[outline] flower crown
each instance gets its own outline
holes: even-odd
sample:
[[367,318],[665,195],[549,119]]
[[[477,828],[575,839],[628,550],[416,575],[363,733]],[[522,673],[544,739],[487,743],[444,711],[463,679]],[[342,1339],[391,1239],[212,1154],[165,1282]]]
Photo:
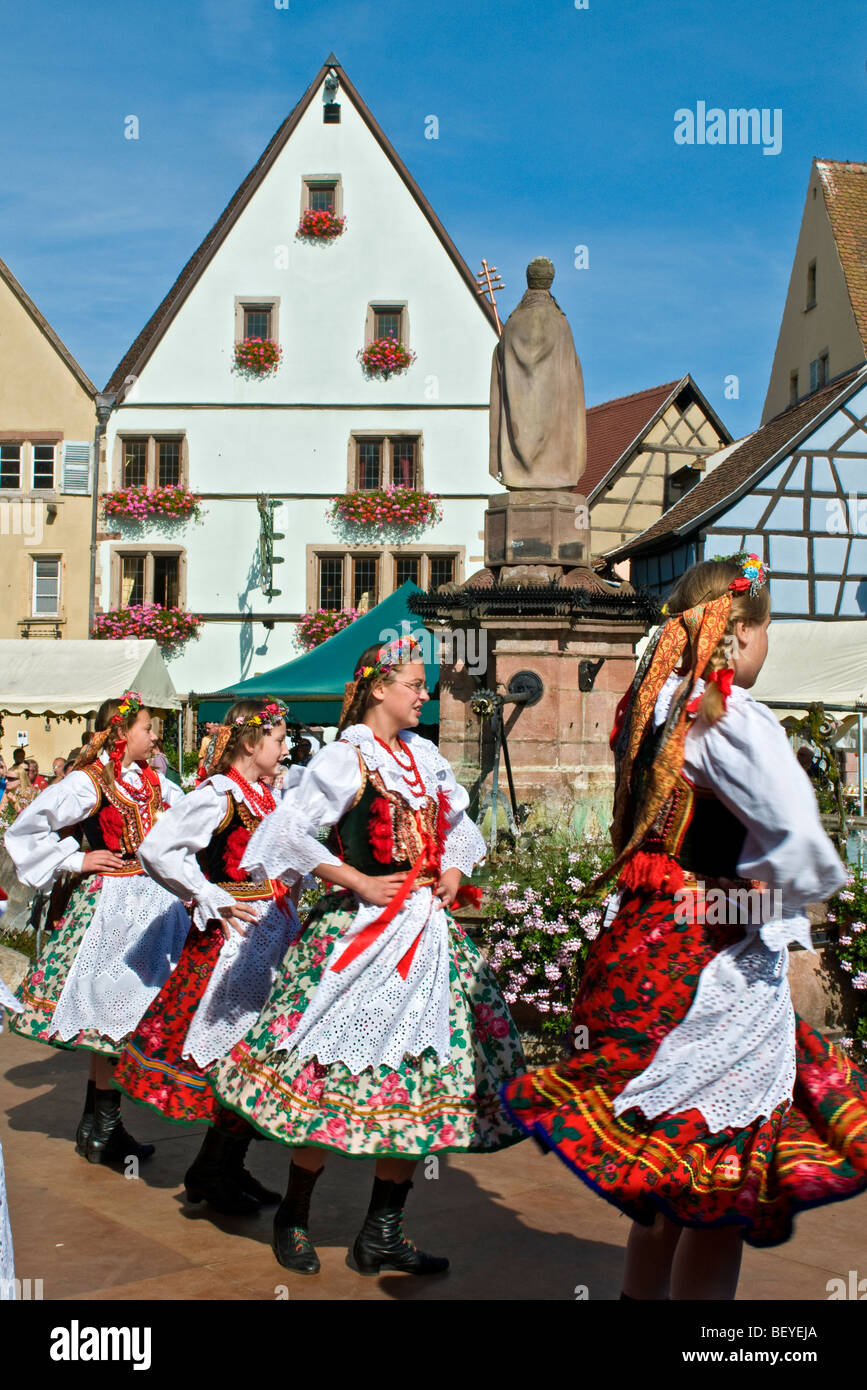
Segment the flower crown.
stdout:
[[404,635],[387,644],[379,649],[375,662],[358,668],[355,673],[355,680],[385,677],[398,665],[407,662],[422,660],[421,649],[416,639],[410,635]]
[[144,706],[143,698],[140,693],[128,689],[121,698],[116,712],[111,718],[111,723],[115,725],[121,725],[129,714],[137,715]]
[[234,720],[234,727],[261,727],[269,729],[279,722],[285,722],[288,714],[288,707],[280,701],[267,703],[259,712],[249,716],[240,716]]
[[736,594],[749,590],[750,597],[755,597],[759,591],[767,582],[770,570],[756,554],[742,551],[733,555],[727,556],[716,555],[712,558],[717,561],[725,560],[736,562],[741,566],[743,573],[729,584],[728,589]]

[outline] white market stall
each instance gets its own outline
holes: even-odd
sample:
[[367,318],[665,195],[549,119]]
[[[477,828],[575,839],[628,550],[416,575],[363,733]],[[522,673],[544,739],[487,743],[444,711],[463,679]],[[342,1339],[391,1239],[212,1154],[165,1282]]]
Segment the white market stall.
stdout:
[[781,720],[788,716],[801,717],[811,703],[820,703],[829,714],[851,716],[848,722],[857,724],[857,747],[860,814],[864,815],[864,713],[867,708],[867,623],[864,619],[842,620],[771,622],[768,655],[751,693],[758,700],[770,706]]
[[9,715],[63,718],[93,718],[103,700],[120,696],[127,689],[138,690],[149,709],[162,712],[180,709],[180,702],[159,647],[154,640],[42,640],[2,639],[0,643],[0,720]]

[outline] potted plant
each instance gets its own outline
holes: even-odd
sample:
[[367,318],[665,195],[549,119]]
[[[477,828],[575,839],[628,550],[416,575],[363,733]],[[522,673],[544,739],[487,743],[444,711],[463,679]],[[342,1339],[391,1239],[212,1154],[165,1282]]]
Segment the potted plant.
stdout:
[[442,519],[442,506],[438,496],[424,491],[390,485],[385,488],[352,491],[332,498],[325,513],[329,520],[355,529],[378,532],[388,529],[405,535],[437,524]]
[[181,485],[168,484],[154,487],[137,485],[119,489],[105,494],[102,499],[104,515],[134,522],[141,522],[154,517],[169,520],[199,520],[202,514],[201,497]]
[[404,373],[416,359],[416,354],[394,338],[387,337],[374,340],[356,353],[366,377],[373,379],[385,379]]
[[312,650],[337,632],[348,626],[360,616],[360,610],[353,608],[346,609],[318,609],[303,616],[296,628],[294,636],[297,645],[305,651]]
[[107,640],[121,640],[131,638],[142,640],[153,639],[164,651],[173,652],[198,635],[203,621],[201,617],[176,607],[164,607],[158,604],[152,603],[121,608],[95,615],[91,631],[92,638]]
[[282,358],[282,348],[275,340],[250,337],[237,342],[234,347],[234,369],[241,374],[254,377],[263,377],[275,371],[278,367]]
[[334,240],[344,232],[346,217],[336,215],[332,207],[324,210],[316,209],[306,209],[302,215],[296,234],[297,238],[306,240],[325,241]]

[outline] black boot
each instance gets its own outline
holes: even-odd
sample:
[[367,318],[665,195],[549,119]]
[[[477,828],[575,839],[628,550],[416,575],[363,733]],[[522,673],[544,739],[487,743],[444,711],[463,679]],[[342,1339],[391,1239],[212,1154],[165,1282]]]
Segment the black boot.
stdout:
[[402,1228],[403,1210],[412,1182],[399,1183],[375,1178],[369,1211],[346,1262],[362,1275],[377,1275],[384,1269],[423,1275],[443,1273],[449,1266],[448,1258],[428,1256],[405,1238]]
[[94,1088],[94,1112],[92,1128],[86,1144],[85,1155],[90,1163],[122,1162],[131,1156],[140,1161],[149,1158],[155,1151],[154,1145],[140,1145],[124,1128],[120,1114],[121,1094],[115,1089],[102,1090]]
[[242,1189],[237,1169],[241,1164],[233,1165],[232,1148],[239,1142],[236,1136],[210,1126],[206,1134],[199,1152],[184,1178],[187,1200],[194,1204],[205,1201],[216,1210],[224,1214],[252,1214],[259,1210],[259,1201]]
[[272,1248],[276,1258],[283,1267],[302,1274],[314,1274],[320,1271],[320,1261],[308,1233],[310,1199],[313,1189],[322,1169],[312,1172],[291,1162],[289,1183],[286,1194],[274,1218]]
[[245,1135],[233,1136],[231,1143],[227,1150],[227,1161],[229,1173],[236,1186],[244,1193],[254,1199],[259,1206],[267,1207],[279,1204],[281,1200],[281,1193],[267,1188],[254,1177],[244,1166],[244,1160],[253,1136],[252,1131],[248,1131]]
[[87,1083],[85,1106],[75,1134],[75,1152],[85,1157],[88,1142],[93,1126],[95,1099],[95,1082],[91,1077]]

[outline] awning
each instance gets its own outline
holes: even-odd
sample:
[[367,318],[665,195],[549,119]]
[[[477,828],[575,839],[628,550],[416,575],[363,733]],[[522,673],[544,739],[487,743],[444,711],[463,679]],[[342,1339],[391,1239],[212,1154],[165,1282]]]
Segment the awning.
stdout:
[[[287,702],[292,715],[302,724],[336,725],[339,719],[346,682],[352,678],[358,657],[368,646],[389,640],[395,633],[410,632],[422,636],[426,631],[419,618],[410,612],[406,600],[420,589],[409,581],[361,617],[312,650],[269,671],[237,683],[224,691],[199,696],[198,717],[200,721],[220,720],[233,700],[269,695]],[[439,699],[432,699],[422,706],[421,724],[430,725],[439,722]],[[431,661],[425,666],[428,688],[433,692],[439,677],[439,665]],[[429,636],[424,647],[432,653],[433,643]]]
[[820,703],[829,711],[853,712],[867,707],[867,622],[863,619],[848,620],[772,622],[769,629],[769,653],[751,693],[755,699],[771,705],[779,716],[805,712],[810,703]]
[[180,703],[159,647],[154,640],[90,640],[0,639],[0,714],[92,717],[106,699],[119,697],[128,689],[138,690],[149,709],[163,711],[179,708]]

